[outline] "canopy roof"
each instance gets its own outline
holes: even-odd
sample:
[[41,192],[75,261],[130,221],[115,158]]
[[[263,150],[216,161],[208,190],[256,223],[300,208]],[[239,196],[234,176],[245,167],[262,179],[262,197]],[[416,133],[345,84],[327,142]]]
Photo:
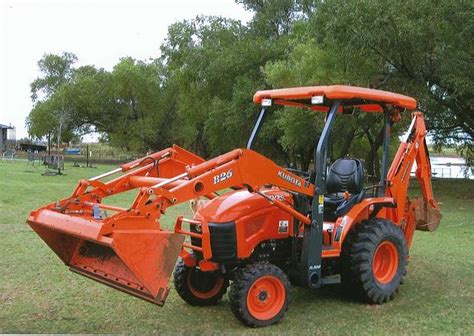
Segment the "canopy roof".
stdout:
[[[366,112],[383,112],[380,103],[408,109],[414,109],[418,106],[415,99],[411,97],[386,91],[350,86],[336,85],[330,86],[322,86],[300,87],[270,90],[265,90],[256,92],[253,99],[254,103],[260,104],[263,99],[272,99],[274,103],[281,105],[285,105],[301,107],[307,107],[314,110],[327,111],[334,100],[342,100],[342,105],[346,107],[351,106],[357,107]],[[322,104],[312,105],[310,100],[314,96],[324,96],[324,100]]]

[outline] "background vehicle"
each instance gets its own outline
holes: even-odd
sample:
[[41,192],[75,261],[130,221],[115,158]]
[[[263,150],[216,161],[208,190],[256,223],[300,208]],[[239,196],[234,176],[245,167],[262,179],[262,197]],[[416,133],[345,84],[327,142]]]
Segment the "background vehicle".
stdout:
[[[193,305],[208,305],[217,303],[231,285],[229,295],[232,311],[245,324],[251,326],[266,326],[279,321],[287,310],[290,299],[290,282],[310,289],[341,282],[347,292],[369,302],[384,303],[394,296],[405,274],[409,250],[415,229],[434,231],[442,218],[432,193],[430,163],[425,140],[426,131],[422,113],[413,111],[411,124],[399,147],[391,166],[388,166],[390,126],[399,120],[402,111],[416,109],[416,102],[413,98],[383,91],[346,86],[321,86],[259,91],[253,98],[262,108],[246,149],[237,149],[207,161],[177,146],[172,147],[124,165],[112,171],[88,180],[81,180],[70,197],[33,211],[27,222],[65,263],[73,271],[162,306],[169,292],[168,281],[173,269],[176,290],[185,301]],[[315,149],[315,174],[283,168],[251,149],[268,108],[274,104],[295,106],[327,113],[325,125]],[[364,187],[364,171],[360,159],[340,158],[328,166],[327,161],[329,140],[336,115],[350,113],[384,113],[384,139],[381,180],[377,185]],[[200,208],[191,220],[180,216],[176,221],[174,232],[163,230],[158,220],[169,207],[198,197],[206,197],[211,200]],[[138,194],[130,208],[125,209],[101,203],[106,197],[138,188]],[[407,195],[411,167],[416,160],[417,175],[423,198],[410,200]],[[106,177],[122,172],[121,176],[105,182]],[[102,210],[112,211],[114,215],[106,216]]]

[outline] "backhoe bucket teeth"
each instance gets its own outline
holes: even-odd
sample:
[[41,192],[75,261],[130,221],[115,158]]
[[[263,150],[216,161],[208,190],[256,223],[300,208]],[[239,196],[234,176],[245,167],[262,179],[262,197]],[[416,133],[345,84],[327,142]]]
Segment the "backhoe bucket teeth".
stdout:
[[416,230],[427,231],[433,232],[437,229],[442,218],[440,210],[434,207],[429,204],[422,198],[415,198],[412,203],[414,210],[415,220],[416,226]]
[[140,229],[115,230],[106,236],[101,235],[102,222],[69,215],[46,209],[41,209],[32,213],[28,219],[28,223],[33,229],[72,271],[125,292],[159,305],[163,305],[169,291],[168,282],[184,240],[183,236],[175,233],[160,230]]

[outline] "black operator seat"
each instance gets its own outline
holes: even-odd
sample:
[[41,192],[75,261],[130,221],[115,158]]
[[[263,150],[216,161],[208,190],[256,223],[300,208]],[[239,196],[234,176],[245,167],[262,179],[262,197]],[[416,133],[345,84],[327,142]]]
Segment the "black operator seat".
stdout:
[[[342,158],[337,160],[331,165],[326,178],[326,186],[328,194],[326,195],[325,200],[324,219],[328,221],[335,221],[339,217],[344,215],[350,210],[352,206],[358,203],[363,197],[364,189],[363,191],[364,171],[363,166],[361,161],[357,159]],[[349,194],[349,198],[345,197],[346,190]]]

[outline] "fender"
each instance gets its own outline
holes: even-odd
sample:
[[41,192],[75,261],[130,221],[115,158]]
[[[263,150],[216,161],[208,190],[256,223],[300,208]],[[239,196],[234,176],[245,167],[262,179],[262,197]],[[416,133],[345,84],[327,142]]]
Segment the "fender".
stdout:
[[347,235],[354,225],[356,225],[362,221],[377,216],[382,208],[396,208],[396,201],[391,197],[377,197],[375,198],[368,198],[363,200],[359,203],[352,207],[350,211],[344,216],[337,219],[334,229],[335,234],[333,247],[337,248],[340,252],[342,249],[342,244],[347,236]]

